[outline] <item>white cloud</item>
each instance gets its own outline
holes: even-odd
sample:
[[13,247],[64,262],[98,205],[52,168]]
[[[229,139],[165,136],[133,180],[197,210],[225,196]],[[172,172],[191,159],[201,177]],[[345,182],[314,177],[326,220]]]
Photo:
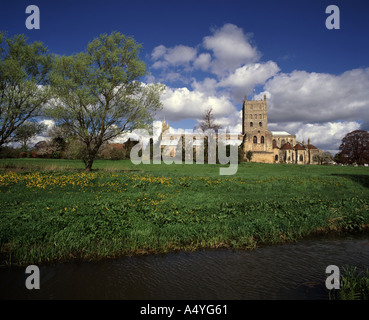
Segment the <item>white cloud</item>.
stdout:
[[152,68],[157,69],[161,69],[173,66],[187,66],[191,63],[194,68],[204,71],[209,71],[209,70],[220,77],[225,77],[243,65],[256,62],[260,57],[259,53],[256,48],[250,42],[250,36],[245,34],[242,29],[232,24],[226,24],[218,29],[214,29],[212,35],[204,37],[202,43],[202,48],[210,52],[202,52],[198,54],[198,50],[196,48],[184,45],[178,45],[171,48],[168,48],[163,45],[156,46],[150,55],[154,62]]
[[271,98],[268,104],[269,115],[272,121],[277,122],[293,121],[312,122],[324,122],[344,120],[347,121],[355,121],[359,119],[369,119],[369,68],[365,69],[356,69],[348,71],[340,75],[336,75],[321,73],[309,73],[305,71],[294,71],[291,73],[281,73],[267,81],[264,88],[269,93]]
[[237,69],[231,74],[227,77],[223,79],[219,82],[218,86],[223,87],[228,87],[232,89],[234,93],[235,100],[243,101],[242,100],[246,93],[251,93],[253,89],[256,85],[262,85],[270,78],[278,73],[280,69],[276,63],[272,61],[269,61],[265,63],[257,63],[245,65]]
[[230,100],[225,96],[211,96],[199,91],[191,91],[186,88],[171,88],[167,87],[162,97],[163,106],[163,110],[159,116],[160,117],[165,116],[165,119],[169,121],[178,121],[186,119],[202,119],[203,116],[208,107],[211,106],[213,110],[213,115],[216,117],[227,117],[238,112]]
[[259,59],[259,54],[256,48],[251,45],[249,41],[249,37],[245,35],[242,29],[232,24],[226,24],[221,28],[214,31],[212,36],[206,36],[203,40],[203,44],[205,48],[212,51],[215,57],[215,58],[212,62],[212,71],[216,74],[221,75],[232,71],[244,64],[254,62]]
[[154,60],[158,60],[160,58],[166,53],[167,49],[164,45],[160,45],[156,47],[155,47],[151,55]]
[[334,153],[338,152],[338,149],[343,137],[349,132],[359,129],[361,124],[356,121],[338,121],[334,122],[314,123],[293,122],[278,123],[269,123],[268,126],[269,130],[274,131],[284,130],[292,134],[296,134],[296,139],[300,142],[305,141],[306,144],[309,138],[311,139],[311,143],[322,150],[328,150]]
[[40,121],[40,122],[46,126],[47,126],[47,129],[50,129],[54,127],[55,125],[55,121],[47,119],[44,120]]
[[194,62],[194,67],[200,69],[204,71],[208,70],[209,66],[210,68],[211,59],[211,55],[208,53],[203,53],[199,55]]
[[[234,105],[241,104],[245,94],[250,94],[256,86],[264,86],[264,91],[257,95],[255,99],[263,99],[264,93],[267,97],[269,130],[284,130],[297,135],[297,139],[301,141],[310,137],[313,144],[322,149],[327,150],[337,149],[344,135],[359,128],[369,129],[369,68],[349,70],[339,75],[298,70],[288,73],[283,73],[275,61],[260,61],[260,53],[250,40],[250,36],[240,28],[232,24],[225,24],[223,27],[213,30],[212,34],[203,38],[202,46],[191,47],[180,45],[169,48],[162,45],[155,48],[152,53],[153,68],[163,69],[162,78],[169,81],[179,80],[192,87],[184,88],[168,88],[162,98],[164,109],[162,113],[169,122],[187,119],[200,120],[207,108],[211,105],[216,120],[232,131],[241,131],[241,115]],[[200,71],[204,71],[201,81],[197,76]]]
[[199,82],[195,79],[194,78],[191,85],[194,91],[198,91],[208,96],[215,95],[216,95],[217,84],[217,80],[212,78],[206,78],[202,81],[199,81]]
[[263,95],[267,94],[269,130],[285,130],[296,135],[299,142],[310,137],[312,143],[323,150],[329,150],[337,152],[342,139],[347,133],[361,128],[369,121],[369,68],[349,70],[339,75],[301,71],[294,71],[290,73],[280,73],[267,81],[264,87],[266,91],[257,95],[255,99],[261,99]]
[[216,123],[220,125],[221,125],[222,128],[227,129],[230,133],[234,133],[241,134],[242,132],[242,111],[238,111],[233,113],[226,116],[216,118]]
[[186,63],[195,59],[197,53],[196,49],[186,46],[180,45],[173,48],[169,49],[167,55],[166,53],[165,58],[170,64],[174,64],[173,65]]
[[296,133],[297,139],[305,139],[305,142],[310,137],[311,141],[320,146],[320,148],[327,149],[327,148],[334,149],[338,149],[343,137],[349,132],[359,129],[360,125],[358,122],[352,121],[347,122],[330,122],[319,124],[305,124],[301,125]]
[[155,47],[151,55],[154,60],[158,60],[151,66],[155,69],[168,67],[169,66],[173,66],[187,64],[195,59],[197,55],[197,50],[191,47],[182,45],[178,45],[172,48],[167,48],[162,45]]

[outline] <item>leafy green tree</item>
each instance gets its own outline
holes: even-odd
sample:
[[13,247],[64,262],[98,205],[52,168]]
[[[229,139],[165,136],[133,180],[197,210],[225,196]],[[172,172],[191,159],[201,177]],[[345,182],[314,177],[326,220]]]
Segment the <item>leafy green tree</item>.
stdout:
[[246,154],[246,159],[250,162],[252,159],[253,155],[252,151],[247,151]]
[[86,51],[70,56],[57,57],[54,71],[50,78],[55,94],[55,99],[52,106],[48,111],[49,115],[53,117],[57,124],[67,126],[71,133],[78,137],[83,145],[84,150],[82,159],[85,164],[86,171],[90,171],[101,146],[106,142],[124,133],[137,128],[145,128],[153,118],[154,113],[161,108],[160,95],[164,89],[164,85],[156,84],[146,85],[139,81],[146,72],[146,66],[139,58],[139,51],[141,47],[133,38],[127,37],[117,32],[108,35],[103,34],[88,44]]
[[18,142],[21,144],[21,149],[25,151],[27,150],[28,142],[29,144],[30,139],[37,135],[42,133],[46,128],[46,126],[42,123],[33,122],[29,121],[25,121],[22,125],[15,130],[14,136],[11,141]]
[[36,42],[27,45],[27,38],[23,35],[16,35],[11,38],[7,38],[5,32],[0,32],[0,147],[11,141],[16,130],[22,126],[27,121],[33,119],[41,114],[41,110],[44,104],[49,100],[50,96],[49,80],[48,76],[53,64],[53,57],[48,52],[41,42]]
[[348,163],[352,164],[353,163],[362,164],[369,163],[369,132],[362,130],[355,130],[345,135],[339,148],[340,152],[339,154],[340,162],[344,163]]

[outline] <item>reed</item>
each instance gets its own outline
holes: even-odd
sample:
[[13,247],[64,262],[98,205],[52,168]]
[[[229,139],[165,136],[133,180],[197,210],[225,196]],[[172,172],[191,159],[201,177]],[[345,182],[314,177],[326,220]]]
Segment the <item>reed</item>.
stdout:
[[369,269],[358,271],[356,267],[348,266],[344,266],[342,274],[340,278],[340,289],[333,290],[329,295],[330,300],[369,300]]

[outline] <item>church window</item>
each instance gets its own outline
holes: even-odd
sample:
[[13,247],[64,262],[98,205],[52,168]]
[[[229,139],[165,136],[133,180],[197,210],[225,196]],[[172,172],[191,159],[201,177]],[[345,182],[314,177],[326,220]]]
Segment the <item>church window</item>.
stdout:
[[259,126],[262,127],[262,122],[259,122]]
[[253,143],[255,143],[256,145],[257,141],[257,137],[255,135],[253,138]]
[[253,127],[253,122],[250,122],[250,127]]
[[303,155],[300,155],[299,161],[300,160],[302,163],[303,159]]
[[261,143],[264,144],[264,136],[261,136]]
[[275,160],[277,163],[278,159],[278,155],[275,155]]

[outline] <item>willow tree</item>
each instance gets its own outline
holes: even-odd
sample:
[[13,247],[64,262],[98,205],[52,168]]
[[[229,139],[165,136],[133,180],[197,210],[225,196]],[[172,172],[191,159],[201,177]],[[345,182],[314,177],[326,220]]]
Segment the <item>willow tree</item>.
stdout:
[[47,48],[40,42],[27,43],[27,38],[23,35],[18,35],[8,38],[5,32],[0,32],[0,147],[14,140],[15,132],[26,131],[22,127],[34,120],[41,115],[42,108],[50,97],[49,80],[49,73],[52,67],[53,57],[48,52]]
[[83,146],[82,159],[84,161],[86,170],[90,172],[94,161],[102,145],[106,142],[122,134],[137,128],[145,128],[153,119],[155,112],[161,108],[160,95],[164,88],[161,84],[145,85],[139,79],[146,74],[146,67],[139,57],[139,51],[141,47],[133,38],[115,32],[109,35],[103,34],[89,43],[85,51],[74,55],[57,57],[54,69],[50,77],[51,83],[55,93],[55,97],[47,113],[52,116],[57,124],[68,128],[71,134],[77,136]]

